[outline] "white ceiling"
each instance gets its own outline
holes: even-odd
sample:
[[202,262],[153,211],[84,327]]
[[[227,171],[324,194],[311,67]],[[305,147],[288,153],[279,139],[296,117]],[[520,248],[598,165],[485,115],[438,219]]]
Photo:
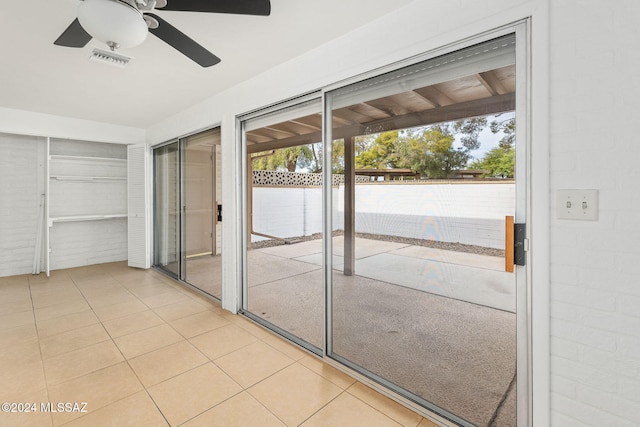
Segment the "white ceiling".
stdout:
[[119,51],[135,59],[124,69],[88,60],[93,47],[107,48],[95,39],[84,48],[78,49],[55,46],[53,42],[75,18],[79,0],[0,0],[0,107],[32,111],[135,127],[145,128],[252,76],[310,50],[407,4],[413,0],[271,0],[272,16],[263,17],[185,12],[156,12],[163,18],[222,59],[221,63],[209,68],[202,68],[151,34],[141,46]]

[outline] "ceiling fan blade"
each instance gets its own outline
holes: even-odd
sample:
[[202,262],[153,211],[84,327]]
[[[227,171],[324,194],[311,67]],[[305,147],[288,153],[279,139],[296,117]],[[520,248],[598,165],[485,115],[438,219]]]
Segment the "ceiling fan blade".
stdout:
[[209,67],[220,62],[220,59],[183,33],[161,18],[154,14],[148,13],[147,15],[157,20],[159,24],[157,28],[149,28],[150,32],[183,54],[203,67]]
[[79,22],[77,17],[69,26],[59,37],[54,43],[55,45],[78,48],[84,47],[92,38],[83,28]]
[[271,5],[269,0],[167,0],[167,4],[164,8],[156,10],[184,11],[222,13],[269,16],[271,11]]

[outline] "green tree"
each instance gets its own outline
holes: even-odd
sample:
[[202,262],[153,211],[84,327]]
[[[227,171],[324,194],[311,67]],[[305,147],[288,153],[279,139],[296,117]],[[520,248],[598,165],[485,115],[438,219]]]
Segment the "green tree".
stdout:
[[274,150],[273,154],[265,153],[257,153],[255,158],[252,161],[252,166],[254,170],[273,170],[294,172],[300,169],[305,169],[311,165],[313,159],[313,155],[310,146],[305,145]]
[[399,130],[380,133],[373,140],[369,139],[363,139],[359,146],[356,141],[356,152],[359,147],[361,151],[355,155],[355,167],[359,169],[385,169],[397,167],[398,155],[396,146],[399,138]]
[[470,167],[474,169],[483,170],[487,173],[482,176],[487,177],[513,178],[515,169],[515,151],[513,147],[509,146],[498,146],[488,151],[483,158],[475,161],[471,163]]
[[515,117],[511,117],[504,120],[499,121],[495,120],[491,122],[490,127],[491,131],[495,134],[502,132],[504,136],[500,139],[499,144],[500,147],[513,147],[515,140]]
[[[428,178],[437,179],[449,178],[453,171],[465,169],[471,157],[471,152],[480,147],[479,134],[486,127],[487,121],[485,117],[481,117],[434,125],[429,127],[412,130],[405,132],[396,144],[398,156],[398,167],[405,167]],[[455,146],[456,137],[459,137],[460,146]]]

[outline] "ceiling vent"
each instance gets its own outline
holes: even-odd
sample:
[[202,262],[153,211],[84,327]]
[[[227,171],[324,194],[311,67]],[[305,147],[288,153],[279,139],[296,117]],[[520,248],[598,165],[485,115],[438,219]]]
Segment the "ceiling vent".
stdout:
[[132,58],[114,52],[103,50],[95,47],[91,54],[90,59],[91,60],[100,62],[123,68],[129,63]]

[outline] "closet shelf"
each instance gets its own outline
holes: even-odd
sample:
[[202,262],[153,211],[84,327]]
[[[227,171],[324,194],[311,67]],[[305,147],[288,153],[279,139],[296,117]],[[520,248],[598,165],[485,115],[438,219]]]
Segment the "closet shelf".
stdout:
[[120,176],[110,177],[100,176],[102,177],[88,176],[83,176],[73,175],[69,176],[55,175],[51,175],[49,179],[60,181],[86,182],[105,181],[126,181],[127,177]]
[[69,216],[49,217],[49,226],[51,226],[55,223],[68,222],[95,221],[122,218],[127,218],[129,214],[101,214],[97,215],[79,215]]
[[122,163],[126,163],[127,159],[118,158],[102,157],[79,156],[67,155],[50,155],[50,160],[68,160],[87,161],[110,162]]

